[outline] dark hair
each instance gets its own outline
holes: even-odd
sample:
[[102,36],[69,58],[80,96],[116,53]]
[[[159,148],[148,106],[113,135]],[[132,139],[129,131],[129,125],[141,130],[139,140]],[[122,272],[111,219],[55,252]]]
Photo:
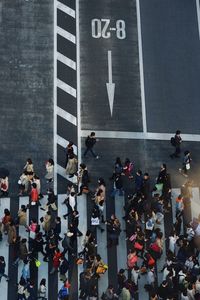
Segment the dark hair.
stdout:
[[176,135],[180,135],[181,131],[179,130],[177,130],[176,133]]
[[10,215],[10,211],[6,208],[4,209],[4,213],[7,217],[8,216]]
[[40,280],[40,285],[46,285],[46,279],[44,278],[42,278],[41,282]]
[[32,164],[32,162],[31,158],[28,158],[27,160],[28,164]]
[[54,163],[53,159],[50,158],[48,161],[51,165],[54,165]]
[[37,185],[34,181],[32,184],[33,189],[34,188],[38,187],[37,186]]
[[139,170],[136,172],[140,175],[142,175],[142,171],[140,170]]
[[80,167],[83,169],[87,168],[86,167],[86,165],[82,163],[81,162]]
[[106,185],[104,180],[101,176],[98,180],[99,185],[104,185],[105,186]]
[[91,136],[95,136],[95,132],[91,132],[90,136],[91,134]]

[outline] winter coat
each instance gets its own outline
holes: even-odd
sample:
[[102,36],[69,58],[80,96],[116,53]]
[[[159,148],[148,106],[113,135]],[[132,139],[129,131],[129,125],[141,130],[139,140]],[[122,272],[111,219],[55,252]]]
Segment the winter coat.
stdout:
[[26,226],[27,224],[27,213],[21,209],[18,211],[19,225]]
[[46,170],[47,172],[45,176],[46,180],[47,178],[48,180],[53,178],[54,172],[54,165],[52,165],[47,162],[46,166]]
[[44,220],[42,224],[43,230],[47,232],[50,230],[51,224],[51,215],[46,214],[44,217]]
[[124,287],[122,290],[121,295],[121,300],[131,300],[131,295],[129,291],[129,290]]
[[75,174],[77,171],[77,164],[78,162],[76,158],[75,157],[73,158],[69,159],[71,158],[69,158],[66,169],[66,174]]
[[39,197],[38,193],[37,188],[33,188],[31,189],[30,198],[32,202],[37,202],[39,199]]
[[30,280],[30,268],[28,263],[26,264],[24,264],[22,271],[22,276],[25,280],[26,282],[29,278]]
[[9,245],[10,244],[11,244],[15,242],[17,236],[16,231],[16,229],[14,225],[12,226],[9,225],[8,228],[8,240],[7,240]]

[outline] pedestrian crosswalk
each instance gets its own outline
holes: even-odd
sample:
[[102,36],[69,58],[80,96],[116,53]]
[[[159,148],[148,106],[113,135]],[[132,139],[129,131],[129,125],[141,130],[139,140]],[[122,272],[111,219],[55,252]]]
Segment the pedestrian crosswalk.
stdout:
[[[119,240],[119,245],[111,250],[107,248],[107,234],[106,225],[102,224],[102,227],[106,230],[102,232],[98,229],[96,233],[97,245],[97,252],[108,266],[109,270],[102,276],[100,278],[98,282],[98,292],[100,297],[110,282],[113,282],[113,275],[112,270],[127,269],[127,255],[129,250],[125,231],[125,223],[123,219],[124,214],[125,196],[116,195],[113,204],[115,215],[118,217],[121,224],[121,232]],[[12,246],[7,246],[7,236],[3,234],[3,239],[0,243],[0,255],[5,257],[6,265],[6,274],[8,274],[11,279],[8,284],[3,277],[0,285],[4,295],[4,300],[13,300],[7,297],[9,288],[13,288],[13,295],[16,294],[16,283],[20,280],[23,263],[19,263],[18,268],[17,277],[13,279],[9,266],[13,263],[12,258],[9,254]],[[58,292],[62,285],[62,284],[57,273],[53,275],[49,275],[51,264],[43,261],[43,256],[40,252],[38,255],[38,259],[41,263],[37,273],[37,288],[42,278],[46,278],[47,292],[47,299],[51,300],[56,299]],[[77,253],[83,251],[83,243],[84,235],[88,229],[88,225],[90,222],[90,216],[87,209],[88,201],[92,201],[84,194],[77,197],[77,209],[79,212],[79,228],[83,235],[82,237],[77,237]],[[84,265],[76,265],[75,260],[70,262],[70,269],[67,275],[71,281],[73,292],[71,299],[78,299],[79,274],[83,271]],[[67,211],[67,207],[61,203],[66,199],[66,194],[58,194],[57,209],[56,215],[61,216],[61,232],[60,236],[63,238],[68,229],[68,219],[64,220],[63,216]],[[164,242],[163,255],[157,262],[157,270],[161,270],[165,261],[166,247],[166,240],[164,222],[155,225],[159,227],[164,234]],[[139,291],[138,294],[138,299],[141,300],[148,298],[148,293],[145,291],[144,286],[146,282],[146,275],[141,275],[138,284]],[[11,209],[13,199],[9,198],[0,198],[0,220],[3,217],[5,208]],[[181,193],[180,189],[172,189],[172,208],[173,224],[175,221],[175,199]],[[21,237],[27,239],[29,238],[29,234],[24,226],[19,226],[18,232]],[[29,202],[29,197],[19,197],[17,208],[18,209],[23,205],[27,205]],[[36,215],[37,221],[41,224],[40,219],[44,216],[45,212],[38,207]],[[199,189],[193,187],[193,197],[196,201],[193,205],[197,205],[197,197],[199,197]],[[32,211],[27,210],[28,225],[33,215]],[[158,286],[162,281],[162,274],[157,272],[157,278]],[[47,202],[47,196],[46,195],[40,201],[43,208]],[[66,258],[70,260],[74,260],[67,253]],[[61,240],[58,247],[62,250]],[[57,282],[53,287],[51,282]],[[106,210],[106,206],[104,212],[106,219]],[[139,260],[139,264],[141,264],[143,260]],[[15,213],[14,218],[17,214],[17,209]],[[114,262],[115,266],[110,264]]]

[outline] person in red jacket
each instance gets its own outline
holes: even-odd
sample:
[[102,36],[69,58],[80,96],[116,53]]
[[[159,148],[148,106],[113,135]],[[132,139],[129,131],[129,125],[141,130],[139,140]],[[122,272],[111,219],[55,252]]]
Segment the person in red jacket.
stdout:
[[62,254],[58,248],[56,249],[55,250],[53,258],[53,266],[51,272],[50,270],[50,274],[54,274],[58,269],[60,265]]
[[39,200],[39,196],[36,183],[32,183],[32,189],[31,187],[30,197],[31,205],[36,205],[36,204],[40,205]]

